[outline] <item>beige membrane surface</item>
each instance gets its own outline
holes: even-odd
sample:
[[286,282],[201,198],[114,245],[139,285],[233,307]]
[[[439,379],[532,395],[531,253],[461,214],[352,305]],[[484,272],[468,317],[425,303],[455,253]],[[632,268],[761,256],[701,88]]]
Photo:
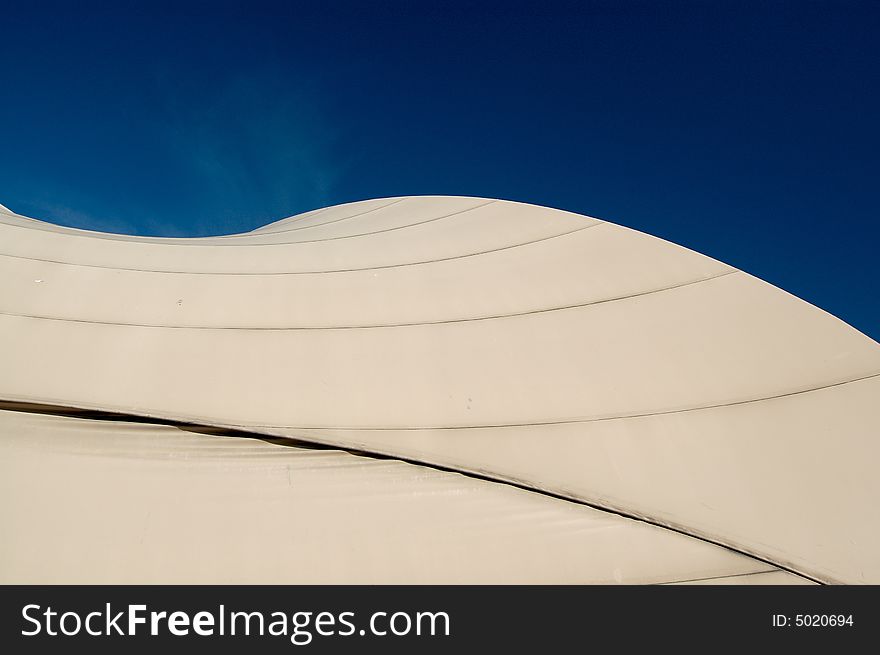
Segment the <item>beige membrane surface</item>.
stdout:
[[744,272],[668,242],[593,218],[514,202],[435,196],[379,199],[317,210],[240,235],[194,239],[127,237],[58,227],[0,210],[0,400],[52,404],[183,420],[348,447],[472,472],[595,504],[733,548],[824,582],[880,582],[880,483],[874,473],[880,430],[880,349],[878,344],[834,317]]

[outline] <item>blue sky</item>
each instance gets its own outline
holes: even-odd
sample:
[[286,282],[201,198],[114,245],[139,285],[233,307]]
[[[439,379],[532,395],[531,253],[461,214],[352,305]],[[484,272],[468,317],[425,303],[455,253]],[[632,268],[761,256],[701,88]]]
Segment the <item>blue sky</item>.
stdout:
[[0,2],[0,203],[20,213],[76,227],[145,235],[199,236],[237,232],[320,206],[376,197],[418,194],[454,194],[507,198],[586,213],[654,234],[700,251],[757,275],[835,314],[880,340],[880,307],[877,302],[880,175],[880,2],[724,2],[625,1],[537,2],[246,2]]

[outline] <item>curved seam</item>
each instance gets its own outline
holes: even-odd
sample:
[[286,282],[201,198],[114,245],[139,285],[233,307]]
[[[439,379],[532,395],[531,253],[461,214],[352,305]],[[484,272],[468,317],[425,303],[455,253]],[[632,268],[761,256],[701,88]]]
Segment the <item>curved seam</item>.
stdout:
[[214,326],[147,324],[45,316],[4,311],[0,310],[1,315],[42,320],[128,327],[183,330],[280,331],[356,330],[411,327],[465,323],[512,318],[576,309],[632,299],[703,283],[741,272],[734,270],[695,280],[627,295],[574,304],[504,314],[441,320],[413,322],[361,325],[267,327],[251,326]]
[[[410,197],[403,197],[378,207],[348,216],[315,225],[310,225],[281,230],[258,232],[254,230],[247,232],[228,235],[222,235],[214,237],[206,237],[204,238],[225,239],[246,237],[248,236],[259,237],[269,235],[283,234],[291,232],[318,228],[359,217],[372,213],[377,212],[392,206],[403,202]],[[325,208],[326,212],[334,207]],[[281,221],[288,220],[290,218],[281,220]],[[314,217],[314,213],[309,217]],[[263,227],[269,227],[270,224]]]
[[[210,237],[182,237],[185,238],[226,238],[262,234],[264,233],[259,231],[281,222],[293,219],[302,219],[318,217],[330,211],[335,206],[324,206],[316,209],[285,217],[278,219],[243,232],[227,234],[223,234]],[[152,237],[155,238],[164,238],[162,237]],[[271,233],[269,230],[265,233]]]
[[[318,239],[281,243],[234,244],[218,243],[175,243],[132,241],[121,239],[116,239],[98,234],[92,235],[66,234],[54,232],[49,233],[67,237],[97,239],[109,241],[147,245],[159,245],[173,247],[209,247],[213,248],[244,247],[250,248],[257,247],[278,247],[339,240],[369,236],[418,226],[433,222],[479,209],[497,202],[496,200],[491,200],[475,206],[462,210],[410,224],[388,228],[371,232]],[[4,224],[10,227],[20,229],[32,229],[28,227]]]
[[730,402],[709,404],[676,409],[650,412],[623,414],[593,418],[577,418],[518,423],[451,426],[368,427],[332,427],[248,424],[234,424],[241,428],[260,429],[306,430],[366,432],[394,432],[471,430],[505,428],[533,427],[574,424],[583,424],[677,414],[736,406],[768,401],[820,391],[866,380],[880,377],[879,372],[845,380],[800,390]]
[[[207,420],[211,425],[233,429],[247,430],[290,430],[314,432],[409,432],[432,431],[474,430],[501,428],[515,428],[569,424],[583,424],[685,413],[764,402],[821,391],[880,377],[880,371],[845,380],[794,391],[730,402],[709,404],[676,409],[590,418],[565,419],[518,423],[451,426],[362,427],[342,426],[303,426],[271,424],[216,422],[204,417],[177,414],[173,415],[152,413],[147,411],[138,411],[132,408],[111,410],[87,403],[72,403],[68,400],[12,394],[7,396],[0,396],[0,402],[22,402],[34,404],[48,404],[77,409],[102,411],[195,424],[206,424]],[[322,440],[310,437],[311,440],[320,442]],[[291,436],[286,434],[273,436]]]
[[[781,570],[777,568],[767,570],[745,573],[695,578],[658,583],[660,585],[672,585],[692,582],[696,582],[714,580],[720,580],[734,578],[746,577],[766,574],[780,572]],[[805,576],[799,575],[797,577],[803,577]]]
[[422,261],[357,268],[305,271],[247,272],[199,271],[144,269],[109,266],[56,260],[1,253],[0,256],[5,257],[50,263],[62,265],[104,269],[108,270],[166,274],[236,276],[273,276],[296,275],[314,275],[379,270],[436,263],[479,256],[530,245],[556,238],[566,236],[591,228],[610,224],[603,221],[565,232],[530,241],[510,245],[484,251]]

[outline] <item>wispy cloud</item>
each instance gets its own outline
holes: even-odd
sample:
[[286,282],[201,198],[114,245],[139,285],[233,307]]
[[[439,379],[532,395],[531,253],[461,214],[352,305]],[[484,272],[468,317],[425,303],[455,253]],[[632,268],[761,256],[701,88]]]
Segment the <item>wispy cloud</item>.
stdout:
[[[189,227],[204,233],[216,233],[238,228],[245,222],[251,227],[306,209],[326,204],[345,169],[339,153],[343,132],[322,111],[319,92],[314,84],[290,79],[289,75],[263,73],[235,76],[194,103],[189,92],[184,101],[176,102],[176,94],[167,88],[163,90],[165,113],[156,123],[158,133],[190,197],[190,204],[205,208]],[[169,225],[159,227],[167,233]]]

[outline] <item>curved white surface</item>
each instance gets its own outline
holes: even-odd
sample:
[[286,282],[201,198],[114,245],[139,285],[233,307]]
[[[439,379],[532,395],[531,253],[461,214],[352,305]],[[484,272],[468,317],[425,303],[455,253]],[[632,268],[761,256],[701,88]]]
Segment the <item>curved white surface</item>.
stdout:
[[90,408],[231,427],[371,451],[472,472],[591,503],[723,544],[823,582],[880,582],[880,530],[876,509],[880,488],[871,466],[880,453],[880,345],[832,316],[760,280],[684,248],[610,223],[547,208],[474,198],[417,197],[352,203],[286,219],[247,234],[201,239],[161,239],[101,234],[62,228],[0,211],[0,334],[3,344],[0,399]]

